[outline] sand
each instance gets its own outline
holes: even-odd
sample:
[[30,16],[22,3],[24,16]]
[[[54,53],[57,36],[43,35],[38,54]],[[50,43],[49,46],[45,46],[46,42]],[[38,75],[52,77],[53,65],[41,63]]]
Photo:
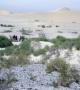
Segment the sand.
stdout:
[[[0,11],[0,24],[14,25],[13,26],[15,27],[10,28],[12,27],[1,27],[0,25],[0,35],[4,35],[5,34],[9,36],[9,33],[2,33],[4,29],[4,31],[7,30],[12,30],[12,32],[10,34],[14,33],[15,35],[16,32],[20,34],[22,33],[20,31],[23,27],[26,30],[32,30],[32,31],[31,35],[27,36],[29,35],[25,35],[28,37],[38,37],[39,32],[40,33],[44,33],[48,38],[54,38],[59,35],[66,36],[64,37],[70,38],[74,38],[80,35],[80,11],[74,10],[67,8],[61,8],[63,9],[59,9],[52,11],[44,13],[39,12],[41,13],[10,13],[7,11],[3,11],[2,14]],[[45,28],[42,28],[42,25],[45,25]],[[8,13],[10,14],[5,14]],[[4,15],[3,13],[4,12]]]

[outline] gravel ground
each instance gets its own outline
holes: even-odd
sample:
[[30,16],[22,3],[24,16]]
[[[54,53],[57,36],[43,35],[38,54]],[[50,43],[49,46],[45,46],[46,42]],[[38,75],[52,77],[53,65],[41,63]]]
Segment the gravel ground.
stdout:
[[[6,89],[7,90],[80,90],[80,86],[78,84],[74,83],[71,84],[70,88],[64,87],[59,86],[58,88],[54,88],[52,84],[52,82],[58,78],[59,74],[58,72],[53,72],[49,74],[50,73],[46,73],[45,68],[46,70],[46,66],[42,64],[33,64],[31,65],[19,66],[10,68],[10,70],[6,69],[2,69],[1,71],[0,78],[6,78],[6,72],[9,73],[9,72],[14,73],[15,76],[17,80],[17,82],[13,82],[10,88]],[[0,90],[4,90],[2,89],[0,89]]]

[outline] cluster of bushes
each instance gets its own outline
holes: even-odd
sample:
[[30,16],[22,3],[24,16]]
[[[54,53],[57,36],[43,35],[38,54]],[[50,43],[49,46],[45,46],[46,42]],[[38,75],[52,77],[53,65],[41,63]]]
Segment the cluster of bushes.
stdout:
[[29,39],[25,39],[27,40],[23,41],[19,48],[20,49],[20,53],[21,52],[28,55],[32,53],[31,42],[31,40]]
[[7,61],[6,59],[5,66],[3,67],[10,68],[12,66],[22,65],[29,64],[28,56],[27,56],[23,54],[19,54],[18,56],[15,55],[11,56]]
[[74,47],[78,50],[80,50],[80,37],[74,38],[69,39],[62,36],[58,36],[55,38],[50,40],[49,38],[48,40],[44,34],[40,34],[38,38],[34,38],[30,39],[33,41],[33,40],[38,41],[48,41],[54,43],[54,47],[58,48],[62,48],[67,49],[67,48],[72,49]]
[[11,56],[9,57],[10,58],[6,60],[4,59],[0,59],[0,65],[3,67],[9,67],[17,65],[29,64],[30,63],[29,60],[28,56],[31,54],[34,54],[36,56],[41,55],[45,55],[46,53],[49,49],[49,48],[47,45],[46,47],[42,49],[34,50],[31,46],[31,40],[30,39],[26,39],[18,46],[16,46],[6,47],[5,50],[0,51],[0,55],[1,57],[5,55]]
[[70,84],[74,82],[79,83],[79,81],[80,77],[78,72],[74,67],[70,67],[70,65],[66,63],[66,61],[65,60],[60,58],[57,58],[51,61],[51,62],[47,64],[47,72],[50,73],[54,71],[56,71],[60,73],[60,75],[56,83],[54,80],[53,83],[55,86],[61,85],[62,86],[69,87]]
[[53,42],[55,47],[68,48],[72,49],[74,47],[78,50],[80,50],[80,37],[75,38],[71,39],[68,39],[62,36],[57,36],[56,39],[52,39],[51,42]]
[[8,47],[7,46],[3,52],[4,54],[9,55],[13,54],[17,55],[21,53],[23,53],[27,55],[29,55],[30,54],[32,49],[31,48],[31,43],[30,39],[27,39],[23,41],[19,46],[14,46]]
[[11,55],[8,59],[4,58],[1,57],[0,60],[0,68],[1,68],[5,67],[3,68],[9,68],[13,66],[21,65],[30,64],[29,60],[27,55],[22,54],[14,55],[15,54]]
[[[27,38],[27,42],[24,43],[23,41],[22,48],[24,44],[25,46],[23,47],[26,47],[26,44],[28,47],[29,41],[35,40],[36,41],[48,41],[54,43],[54,47],[59,47],[66,48],[70,48],[71,50],[72,47],[76,47],[78,51],[79,49],[80,51],[80,37],[71,39],[68,39],[62,36],[58,36],[54,39],[51,40],[47,39],[45,35],[44,34],[40,34],[38,38],[33,38],[30,40],[31,39],[28,40]],[[4,48],[10,46],[12,46],[12,44],[11,40],[4,36],[0,36],[0,48]]]
[[[32,46],[31,48],[31,43],[32,39],[26,39],[18,46],[13,46],[11,41],[7,38],[3,36],[0,36],[0,47],[3,48],[1,47],[6,47],[5,50],[0,51],[0,56],[6,55],[10,55],[11,57],[8,61],[3,64],[9,65],[8,64],[9,62],[10,66],[12,64],[13,65],[24,64],[29,63],[29,60],[27,59],[29,55],[33,53],[35,56],[41,55],[45,55],[47,51],[51,50],[50,49],[49,47],[45,47],[44,49],[33,50]],[[54,44],[54,46],[50,48],[57,47],[60,48],[58,47],[65,48],[70,48],[71,50],[72,47],[76,47],[79,51],[80,49],[80,37],[73,39],[68,39],[64,37],[60,36],[59,35],[56,39],[52,39],[51,42],[55,43]],[[44,34],[41,34],[40,37],[35,39],[36,40],[45,41],[51,41],[49,40],[47,39]],[[2,59],[1,62],[3,61]]]
[[29,61],[28,56],[32,53],[31,49],[32,51],[31,47],[31,43],[29,39],[28,39],[24,41],[23,41],[21,45],[17,46],[13,46],[5,48],[5,50],[1,51],[0,52],[0,56],[2,57],[4,55],[9,55],[10,57],[8,59],[4,58],[0,58],[0,67],[7,67],[8,68],[12,66],[18,65],[29,64]]
[[54,47],[57,48],[61,48],[68,49],[66,48],[72,49],[74,47],[78,50],[80,50],[80,36],[76,38],[73,38],[69,39],[62,36],[57,36],[56,38],[52,39],[51,40],[46,38],[45,34],[40,34],[38,38],[33,38],[30,40],[41,41],[48,41],[54,43]]

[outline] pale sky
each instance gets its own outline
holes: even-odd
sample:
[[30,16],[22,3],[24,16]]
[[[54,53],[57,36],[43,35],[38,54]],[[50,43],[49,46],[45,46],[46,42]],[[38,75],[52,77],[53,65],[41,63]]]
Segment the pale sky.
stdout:
[[0,9],[6,9],[11,11],[24,12],[33,12],[31,11],[36,12],[34,11],[42,12],[51,10],[64,7],[67,7],[75,9],[80,9],[80,0],[0,0]]

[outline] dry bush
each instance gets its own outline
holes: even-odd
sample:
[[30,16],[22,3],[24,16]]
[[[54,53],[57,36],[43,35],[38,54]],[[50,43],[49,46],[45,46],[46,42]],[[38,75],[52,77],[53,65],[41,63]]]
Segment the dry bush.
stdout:
[[60,76],[56,84],[55,81],[54,84],[54,85],[58,85],[57,84],[60,85],[67,87],[72,83],[74,82],[79,83],[79,81],[80,77],[78,71],[74,68],[69,66],[71,65],[67,64],[65,60],[60,58],[57,58],[51,61],[51,62],[47,64],[47,72],[50,73],[54,71],[56,71],[60,73]]

